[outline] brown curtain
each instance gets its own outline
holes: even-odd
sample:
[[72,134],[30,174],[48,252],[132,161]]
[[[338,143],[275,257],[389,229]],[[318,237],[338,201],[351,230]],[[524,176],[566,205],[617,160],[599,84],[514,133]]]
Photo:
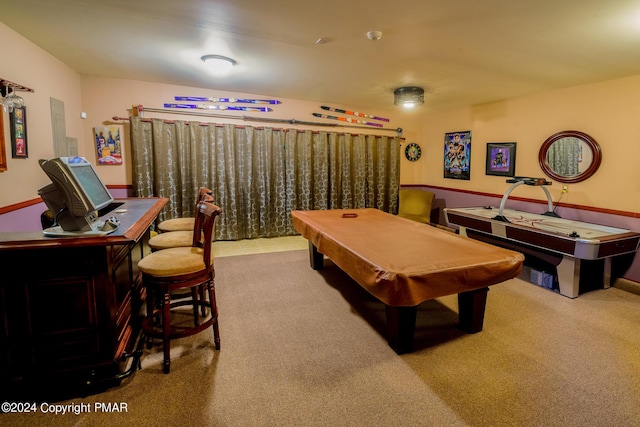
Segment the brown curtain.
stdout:
[[383,136],[246,126],[228,124],[222,125],[180,121],[168,122],[160,119],[146,120],[131,117],[131,139],[133,159],[133,184],[137,197],[157,196],[169,198],[169,202],[158,220],[193,215],[194,203],[198,187],[204,186],[213,190],[216,203],[224,209],[216,225],[216,240],[236,240],[248,238],[283,236],[297,234],[291,223],[290,212],[296,210],[374,207],[387,212],[397,213],[399,182],[400,138]]

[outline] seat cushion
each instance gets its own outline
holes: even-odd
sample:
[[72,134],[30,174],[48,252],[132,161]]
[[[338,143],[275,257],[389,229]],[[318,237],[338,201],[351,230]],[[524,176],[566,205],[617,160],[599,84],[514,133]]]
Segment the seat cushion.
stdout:
[[[159,277],[163,277],[174,276],[193,273],[203,270],[205,267],[203,260],[203,250],[199,248],[189,247],[179,247],[161,250],[150,254],[142,258],[138,263],[138,267],[143,274]],[[213,265],[213,254],[211,262]]]
[[399,191],[399,207],[398,216],[424,223],[430,223],[431,207],[435,194],[431,192],[420,190],[412,190],[404,189]]
[[162,232],[183,231],[193,231],[194,226],[195,218],[191,217],[185,218],[176,218],[163,221],[158,225],[158,229]]
[[174,231],[172,232],[168,232],[162,233],[150,238],[148,243],[151,249],[156,250],[160,250],[177,247],[188,247],[192,246],[193,240],[193,231]]

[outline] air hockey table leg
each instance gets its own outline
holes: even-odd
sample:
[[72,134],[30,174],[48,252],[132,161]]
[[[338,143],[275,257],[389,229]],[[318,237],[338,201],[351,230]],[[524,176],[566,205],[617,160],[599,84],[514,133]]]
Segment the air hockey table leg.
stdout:
[[608,257],[609,258],[605,258],[604,263],[603,281],[603,285],[604,289],[607,289],[611,287],[611,274],[612,262],[612,258]]
[[560,294],[570,298],[577,298],[579,293],[580,269],[580,260],[576,258],[565,255],[559,265],[557,266],[557,270]]

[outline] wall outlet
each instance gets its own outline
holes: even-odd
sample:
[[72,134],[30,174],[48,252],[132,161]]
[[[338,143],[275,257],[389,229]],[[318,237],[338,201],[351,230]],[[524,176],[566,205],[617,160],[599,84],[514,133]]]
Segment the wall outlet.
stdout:
[[563,185],[562,188],[562,193],[568,193],[568,185]]

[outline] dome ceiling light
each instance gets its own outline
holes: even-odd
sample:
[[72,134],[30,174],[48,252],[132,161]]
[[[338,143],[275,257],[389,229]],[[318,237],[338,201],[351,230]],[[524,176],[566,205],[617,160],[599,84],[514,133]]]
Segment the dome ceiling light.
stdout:
[[219,55],[205,55],[200,58],[215,73],[219,75],[228,73],[237,63],[234,59],[225,56]]
[[418,105],[422,105],[424,102],[424,89],[420,87],[412,86],[408,87],[401,87],[394,90],[394,104],[399,105],[405,108],[412,108]]
[[381,39],[382,37],[382,32],[380,31],[370,31],[366,33],[367,38],[372,41],[376,41]]

